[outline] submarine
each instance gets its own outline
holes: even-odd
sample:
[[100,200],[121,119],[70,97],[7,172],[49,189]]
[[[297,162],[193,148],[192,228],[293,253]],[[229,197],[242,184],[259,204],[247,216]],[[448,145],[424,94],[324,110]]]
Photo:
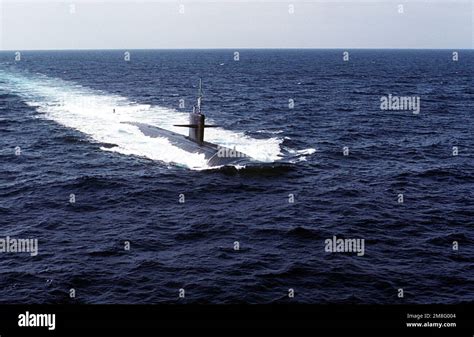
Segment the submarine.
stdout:
[[204,140],[204,132],[206,128],[219,127],[216,125],[205,125],[205,116],[202,112],[202,81],[200,78],[199,83],[199,90],[197,100],[197,106],[193,106],[193,111],[189,115],[189,124],[178,124],[173,126],[189,128],[188,137],[159,127],[137,122],[122,122],[122,123],[136,126],[146,136],[156,138],[166,138],[171,144],[191,153],[203,154],[207,162],[208,166],[212,167],[229,166],[229,165],[236,166],[240,165],[245,166],[251,164],[264,163],[254,159],[243,153],[230,148],[211,143]]

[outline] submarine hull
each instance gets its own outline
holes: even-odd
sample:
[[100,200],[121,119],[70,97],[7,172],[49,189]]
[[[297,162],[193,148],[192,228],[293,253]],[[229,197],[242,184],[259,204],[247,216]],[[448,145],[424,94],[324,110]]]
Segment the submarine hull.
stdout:
[[154,138],[160,137],[167,138],[170,143],[190,153],[195,153],[204,154],[207,164],[212,167],[232,165],[244,165],[259,163],[243,153],[235,150],[204,141],[200,142],[196,142],[189,137],[171,131],[147,124],[134,122],[122,122],[122,123],[135,126],[146,136]]

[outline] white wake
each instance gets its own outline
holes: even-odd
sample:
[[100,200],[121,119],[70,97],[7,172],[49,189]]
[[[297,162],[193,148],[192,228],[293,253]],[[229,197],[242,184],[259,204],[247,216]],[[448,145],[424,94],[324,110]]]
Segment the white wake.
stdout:
[[[144,135],[134,126],[120,123],[124,122],[140,122],[150,124],[182,134],[186,134],[187,130],[183,128],[173,127],[173,124],[188,124],[188,114],[164,107],[139,104],[132,102],[127,98],[88,88],[61,79],[48,77],[41,74],[32,74],[14,71],[8,71],[0,69],[1,86],[24,99],[27,104],[34,107],[40,114],[41,118],[47,118],[67,127],[72,128],[90,136],[93,140],[116,145],[110,148],[101,148],[106,151],[114,151],[122,154],[139,156],[168,163],[173,163],[193,169],[205,169],[209,168],[203,155],[189,153],[169,143],[166,138],[152,138]],[[284,140],[280,138],[255,139],[242,133],[219,128],[211,128],[206,131],[206,140],[224,146],[230,147],[246,154],[259,161],[270,162],[280,159],[282,155],[280,145]],[[210,120],[208,124],[218,124]]]

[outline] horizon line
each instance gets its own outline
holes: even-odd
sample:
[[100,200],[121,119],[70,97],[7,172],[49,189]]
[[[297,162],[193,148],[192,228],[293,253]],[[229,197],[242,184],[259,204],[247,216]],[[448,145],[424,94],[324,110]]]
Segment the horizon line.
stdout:
[[100,48],[71,48],[57,49],[53,48],[47,49],[0,49],[0,52],[17,52],[22,51],[26,52],[31,51],[135,51],[173,50],[179,51],[196,50],[231,50],[235,51],[244,50],[345,50],[343,51],[352,50],[441,50],[465,50],[474,50],[474,47],[448,48],[406,48],[384,47],[383,48],[377,47],[350,47],[352,48],[334,47],[330,48],[324,47],[235,47],[231,47],[189,48],[184,48]]

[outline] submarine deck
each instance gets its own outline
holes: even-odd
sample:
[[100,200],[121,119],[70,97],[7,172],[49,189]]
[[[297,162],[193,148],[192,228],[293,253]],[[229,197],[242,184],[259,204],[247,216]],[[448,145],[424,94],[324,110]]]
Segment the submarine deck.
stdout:
[[251,159],[250,157],[241,152],[208,142],[198,143],[186,136],[158,127],[147,124],[135,122],[122,122],[123,124],[127,124],[135,126],[145,135],[153,138],[162,137],[167,138],[170,143],[188,152],[204,154],[209,166],[238,165],[245,165],[249,163],[255,163],[256,161]]

